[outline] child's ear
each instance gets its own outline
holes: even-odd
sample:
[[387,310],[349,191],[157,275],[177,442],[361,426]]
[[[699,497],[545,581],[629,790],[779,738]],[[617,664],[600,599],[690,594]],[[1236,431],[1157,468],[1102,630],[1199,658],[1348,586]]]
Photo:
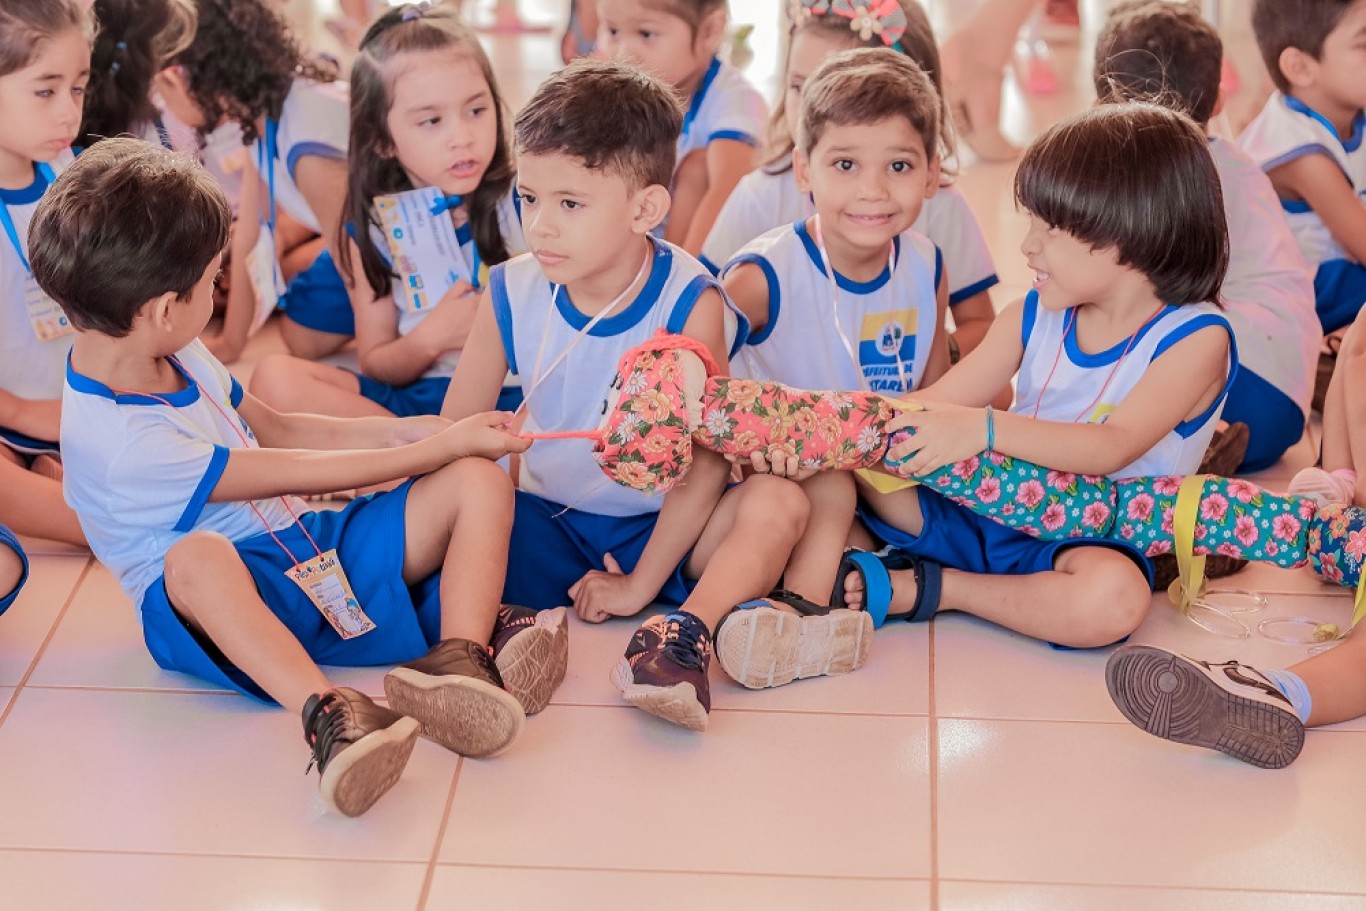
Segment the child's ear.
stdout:
[[635,199],[635,212],[632,219],[632,227],[635,232],[641,234],[647,234],[664,221],[671,209],[671,199],[668,189],[661,185],[653,184],[637,192]]
[[942,173],[942,161],[940,155],[937,153],[931,157],[927,170],[927,185],[925,195],[926,200],[932,197],[938,192],[941,185]]
[[147,320],[157,331],[170,332],[175,330],[175,326],[171,318],[171,309],[180,301],[175,292],[168,292],[148,301],[138,313],[138,318]]
[[810,174],[810,161],[804,150],[796,146],[793,151],[793,176],[799,190],[803,193],[811,193]]
[[720,48],[725,36],[728,19],[726,6],[723,4],[710,12],[699,23],[697,29],[697,35],[694,46],[703,48],[710,54],[715,54]]
[[1297,88],[1303,88],[1313,84],[1317,71],[1317,61],[1312,56],[1297,48],[1287,47],[1281,52],[1278,62],[1281,73],[1291,86]]

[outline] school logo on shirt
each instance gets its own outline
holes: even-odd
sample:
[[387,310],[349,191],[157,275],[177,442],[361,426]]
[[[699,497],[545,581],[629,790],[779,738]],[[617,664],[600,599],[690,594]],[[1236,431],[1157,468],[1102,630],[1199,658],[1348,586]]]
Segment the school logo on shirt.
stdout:
[[913,382],[918,328],[918,311],[910,309],[866,315],[862,322],[859,345],[859,365],[871,391],[883,393],[905,393]]

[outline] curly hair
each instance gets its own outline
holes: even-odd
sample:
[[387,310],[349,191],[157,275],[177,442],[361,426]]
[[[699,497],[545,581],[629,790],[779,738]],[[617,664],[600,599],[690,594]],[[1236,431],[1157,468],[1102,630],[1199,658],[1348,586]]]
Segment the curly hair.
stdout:
[[241,125],[244,144],[252,144],[258,137],[256,122],[261,117],[278,118],[295,79],[300,77],[319,82],[331,82],[338,74],[333,66],[313,60],[304,53],[285,20],[267,0],[196,0],[198,23],[192,43],[169,62],[185,68],[190,96],[203,114],[204,124],[199,130],[202,139],[226,117]]
[[195,33],[197,16],[191,0],[95,0],[93,10],[101,28],[92,50],[90,78],[86,88],[82,132],[74,144],[86,148],[101,139],[131,132],[156,119],[157,109],[149,97],[153,77],[166,63],[188,47]]
[[[362,40],[351,74],[350,145],[347,198],[342,211],[356,228],[361,268],[375,296],[388,295],[395,273],[361,228],[377,224],[372,198],[413,188],[400,162],[393,155],[388,119],[394,85],[392,60],[409,52],[446,51],[467,56],[480,68],[493,99],[498,134],[492,158],[477,187],[468,198],[469,222],[480,257],[491,266],[508,260],[509,253],[499,225],[497,207],[512,186],[515,174],[507,136],[505,111],[491,65],[476,36],[460,20],[453,8],[439,7],[431,9],[407,4],[387,11],[372,24]],[[339,247],[341,271],[352,281],[356,279],[343,224]]]

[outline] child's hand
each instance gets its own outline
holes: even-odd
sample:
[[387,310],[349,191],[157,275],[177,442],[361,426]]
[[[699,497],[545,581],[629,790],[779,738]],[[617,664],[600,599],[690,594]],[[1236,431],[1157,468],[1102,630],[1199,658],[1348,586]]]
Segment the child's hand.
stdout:
[[640,612],[651,600],[652,594],[637,592],[632,574],[625,574],[610,553],[605,553],[604,558],[605,571],[590,571],[571,587],[568,593],[579,618],[589,623],[598,623],[614,616],[631,616]]
[[746,467],[750,468],[754,474],[769,474],[799,482],[809,479],[817,473],[816,469],[801,468],[796,454],[783,451],[780,447],[772,447],[767,454],[758,450],[751,453]]
[[421,345],[426,355],[433,361],[448,351],[462,349],[468,338],[481,293],[467,282],[462,279],[456,281],[445,293],[426,318],[409,333],[411,339]]
[[891,434],[901,430],[913,430],[914,434],[891,448],[886,456],[890,461],[905,462],[903,468],[908,476],[924,476],[942,467],[977,455],[986,449],[986,415],[984,409],[949,404],[922,402],[923,410],[901,412],[888,423],[887,432]]
[[509,412],[485,412],[468,417],[452,425],[431,438],[433,440],[443,440],[449,444],[452,458],[479,457],[496,460],[510,453],[522,453],[530,447],[531,441],[520,437],[511,432],[508,426],[514,415]]
[[422,441],[451,427],[454,422],[438,415],[421,415],[394,419],[391,446],[399,446]]

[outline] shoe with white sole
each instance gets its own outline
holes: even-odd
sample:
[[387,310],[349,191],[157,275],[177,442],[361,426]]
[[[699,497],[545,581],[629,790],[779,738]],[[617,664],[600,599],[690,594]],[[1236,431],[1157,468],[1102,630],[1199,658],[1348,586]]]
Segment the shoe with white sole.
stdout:
[[716,653],[722,667],[731,678],[747,688],[757,689],[780,686],[802,678],[846,674],[860,667],[867,659],[873,639],[874,624],[871,615],[864,611],[818,605],[788,591],[777,590],[765,598],[740,604],[723,619],[717,633]]

